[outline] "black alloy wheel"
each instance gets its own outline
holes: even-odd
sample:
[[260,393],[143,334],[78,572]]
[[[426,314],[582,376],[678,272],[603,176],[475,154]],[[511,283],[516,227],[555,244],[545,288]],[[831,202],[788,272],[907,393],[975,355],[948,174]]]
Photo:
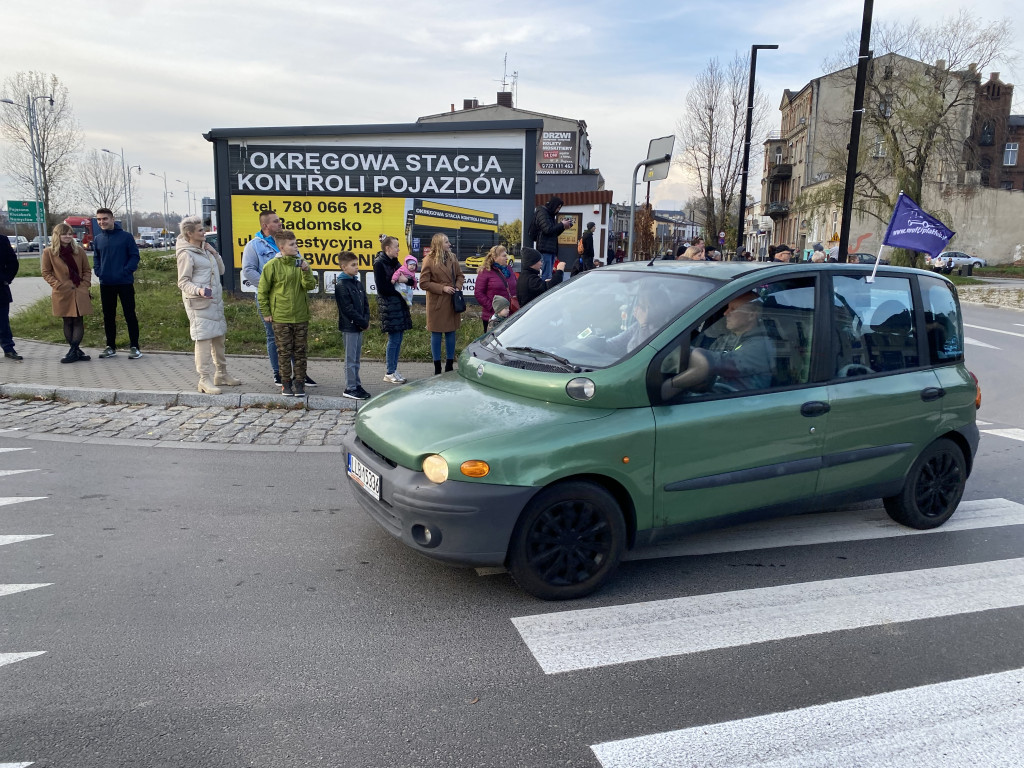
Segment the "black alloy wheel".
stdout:
[[626,531],[622,513],[614,498],[604,489],[592,483],[573,481],[553,486],[542,491],[528,506],[520,518],[512,537],[508,560],[509,571],[519,586],[532,595],[545,600],[575,599],[591,593],[604,583],[617,566],[625,546]]
[[941,438],[930,445],[923,451],[909,471],[900,494],[884,499],[884,505],[890,517],[897,522],[918,529],[928,529],[940,526],[954,513],[963,495],[967,478],[966,462],[962,451],[958,445],[949,439]]

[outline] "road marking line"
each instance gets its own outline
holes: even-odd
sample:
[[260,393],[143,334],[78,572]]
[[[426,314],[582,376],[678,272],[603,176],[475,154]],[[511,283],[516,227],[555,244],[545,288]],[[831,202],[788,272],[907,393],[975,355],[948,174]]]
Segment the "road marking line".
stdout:
[[4,453],[15,452],[19,451],[32,450],[30,447],[0,447],[0,453]]
[[980,427],[981,426],[989,426],[993,423],[976,419],[976,425]]
[[35,763],[29,762],[23,762],[21,763],[0,763],[0,768],[28,768]]
[[17,474],[39,471],[39,469],[18,469],[16,470],[0,470],[0,477],[9,476]]
[[54,534],[40,534],[36,535],[0,535],[0,546],[46,537],[52,536]]
[[[921,530],[909,528],[893,522],[882,508],[818,513],[778,518],[687,535],[677,540],[638,549],[624,555],[624,561],[637,561],[672,557],[695,556],[794,546],[804,546],[961,531],[1024,524],[1024,505],[1005,499],[993,499],[961,502],[954,516],[940,528]],[[503,567],[479,567],[475,570],[480,577],[506,573]]]
[[0,497],[0,506],[20,503],[30,501],[44,499],[48,497],[43,496],[41,497]]
[[36,583],[34,584],[0,584],[0,597],[52,585],[52,583]]
[[812,635],[1012,607],[1024,606],[1024,558],[829,580],[605,607],[512,618],[514,625],[545,673],[551,674]]
[[965,322],[964,327],[967,327],[992,332],[1024,338],[1024,333],[1021,333],[975,325],[967,324]]
[[34,657],[42,655],[47,652],[43,651],[37,652],[7,653],[0,653],[0,667]]
[[979,341],[969,337],[965,337],[964,340],[965,344],[971,345],[997,350],[1001,350],[1001,348]]
[[730,768],[741,765],[749,768],[858,765],[971,767],[1020,765],[1024,747],[1024,670],[1015,670],[857,698],[766,715],[598,744],[591,748],[603,768],[666,768],[670,766],[703,766],[707,768]]
[[1003,437],[1021,441],[1024,441],[1024,429],[1014,428],[1008,428],[1006,429],[991,429],[983,430],[983,434]]

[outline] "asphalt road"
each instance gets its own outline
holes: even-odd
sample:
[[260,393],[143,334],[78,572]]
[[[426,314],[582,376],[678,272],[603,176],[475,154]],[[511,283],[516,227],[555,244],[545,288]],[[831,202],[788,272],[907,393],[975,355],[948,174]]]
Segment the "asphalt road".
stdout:
[[[984,385],[982,448],[962,506],[945,531],[904,536],[869,504],[817,518],[798,518],[814,542],[791,547],[793,519],[752,531],[732,530],[693,540],[623,564],[614,582],[593,597],[569,605],[540,603],[517,590],[508,576],[436,565],[399,546],[355,507],[337,455],[187,451],[0,439],[0,499],[42,497],[0,506],[0,765],[91,766],[543,766],[764,765],[773,757],[794,765],[1020,765],[1024,682],[1024,571],[1024,411],[1012,401],[1021,381],[1024,313],[967,307],[968,361]],[[973,737],[985,752],[964,751]]]

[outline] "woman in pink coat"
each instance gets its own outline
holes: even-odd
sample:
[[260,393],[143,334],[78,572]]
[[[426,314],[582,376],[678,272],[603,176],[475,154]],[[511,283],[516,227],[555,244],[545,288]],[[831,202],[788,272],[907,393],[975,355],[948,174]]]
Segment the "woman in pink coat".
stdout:
[[492,306],[494,296],[502,296],[509,300],[510,305],[515,309],[516,296],[517,274],[507,266],[507,252],[504,246],[499,245],[491,248],[478,272],[474,290],[474,295],[481,307],[482,312],[483,330],[487,332],[488,324],[494,313]]

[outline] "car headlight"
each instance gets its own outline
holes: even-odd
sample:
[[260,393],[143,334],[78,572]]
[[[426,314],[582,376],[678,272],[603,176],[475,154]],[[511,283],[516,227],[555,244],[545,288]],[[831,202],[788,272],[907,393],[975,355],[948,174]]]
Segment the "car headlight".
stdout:
[[582,377],[577,377],[568,382],[566,386],[566,392],[568,396],[576,400],[585,401],[591,399],[595,393],[595,385],[593,381],[588,378]]
[[446,481],[448,477],[448,465],[445,459],[441,455],[434,454],[426,457],[423,462],[422,469],[427,478],[432,482],[440,484]]

